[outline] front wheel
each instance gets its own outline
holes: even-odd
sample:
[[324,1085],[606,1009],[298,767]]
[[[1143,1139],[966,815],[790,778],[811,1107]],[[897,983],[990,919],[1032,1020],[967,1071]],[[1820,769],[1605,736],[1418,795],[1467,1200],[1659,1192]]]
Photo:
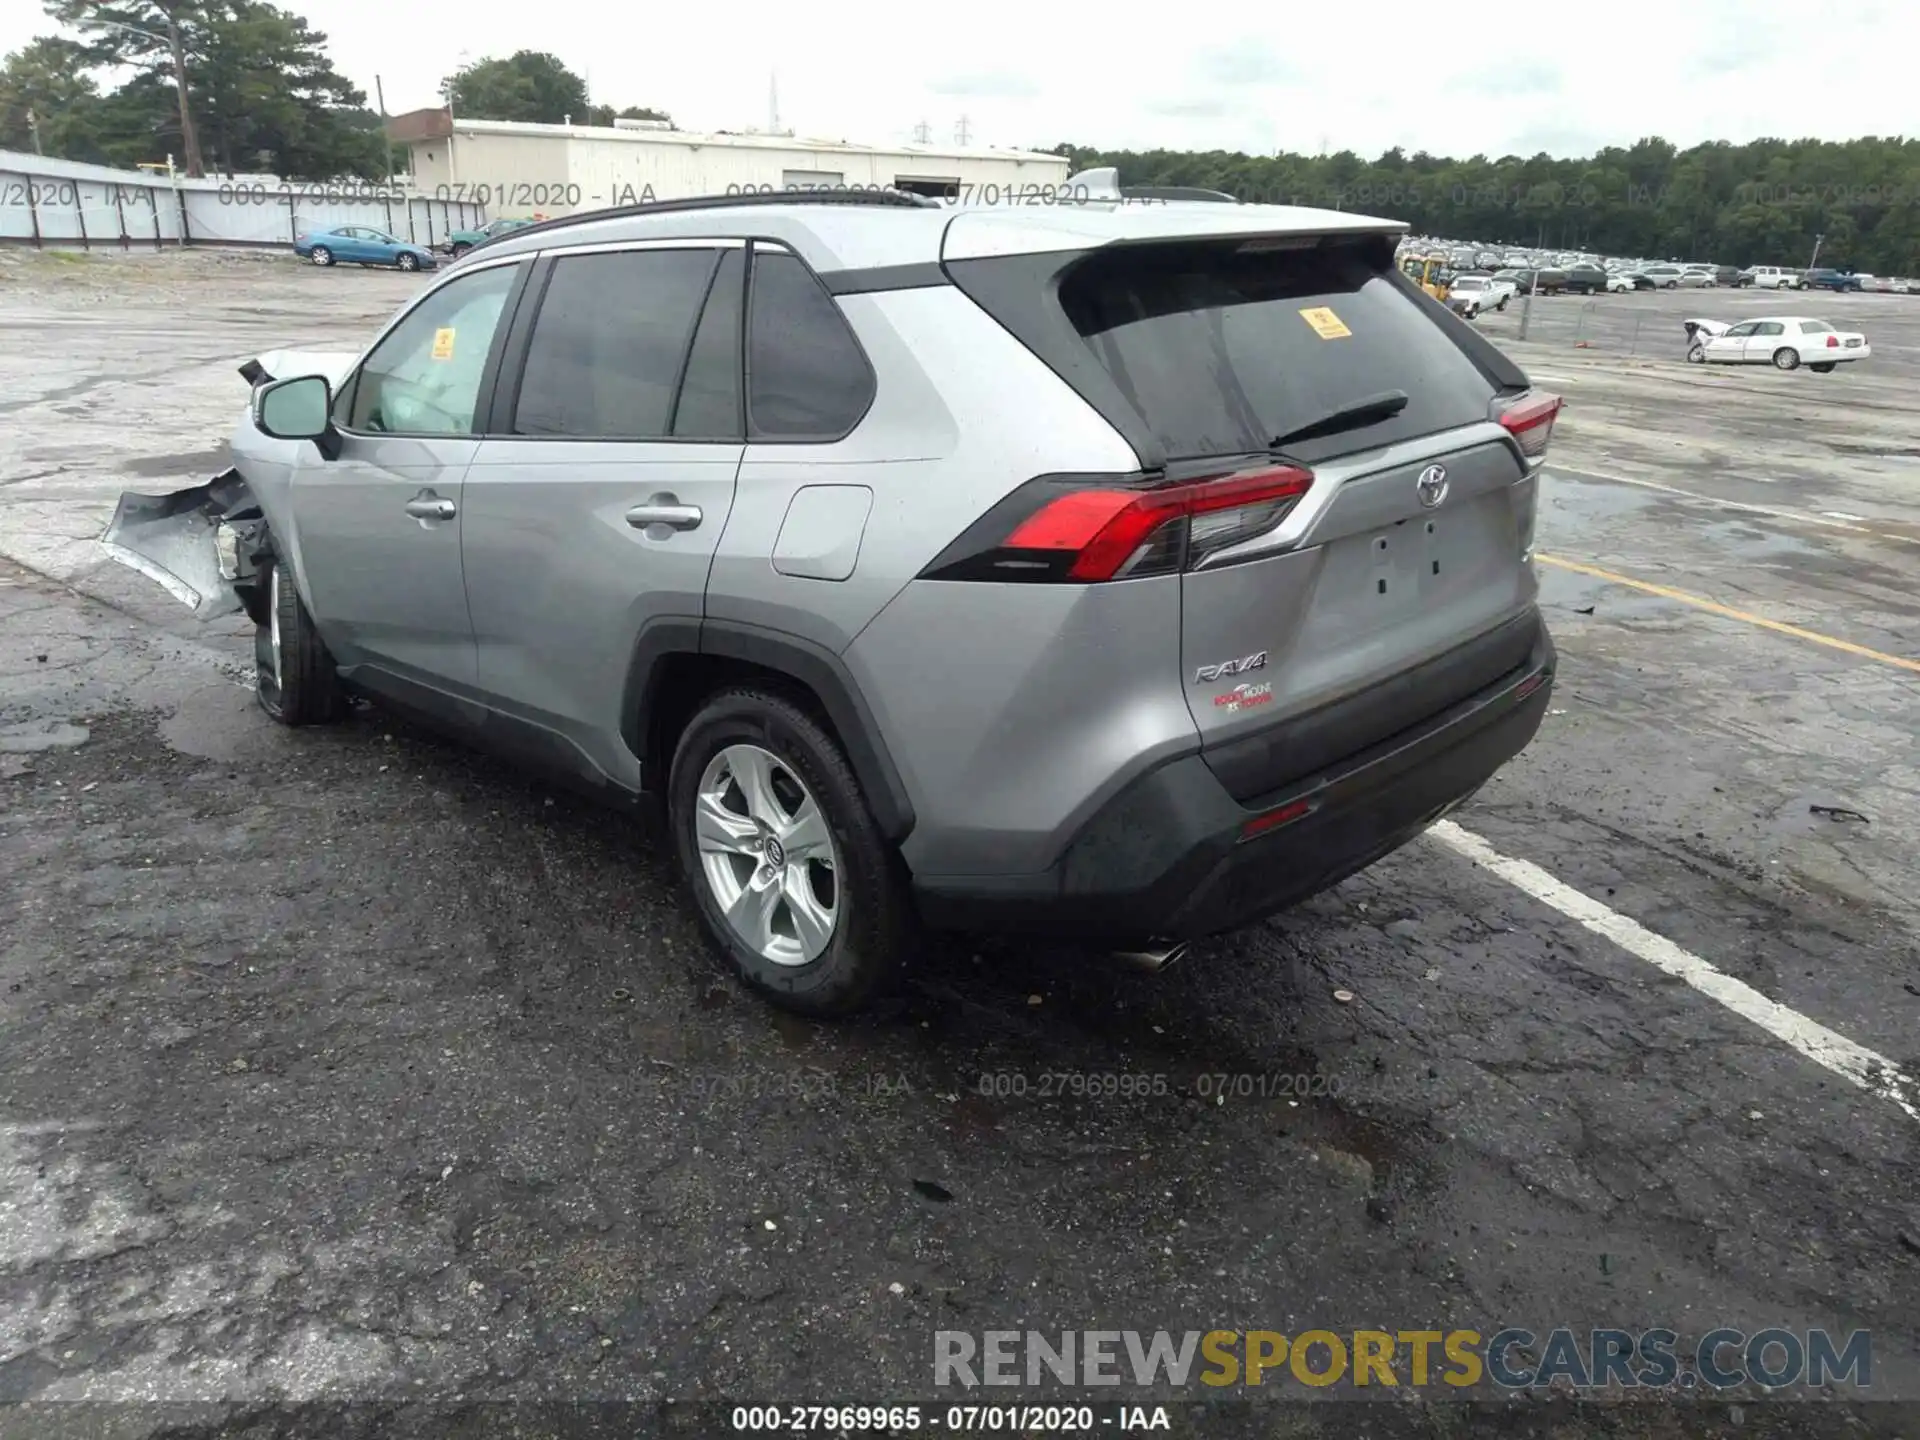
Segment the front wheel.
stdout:
[[1782,347],[1773,353],[1772,362],[1777,369],[1784,371],[1791,371],[1799,367],[1801,361],[1798,352],[1790,347]]
[[402,252],[398,257],[397,262],[398,268],[404,272],[417,272],[420,268],[420,259],[410,252]]
[[315,629],[290,572],[276,559],[269,561],[260,582],[265,598],[266,621],[255,626],[256,697],[262,709],[278,723],[291,727],[331,722],[345,713],[346,706],[331,657]]
[[314,246],[309,257],[313,264],[320,267],[326,267],[334,264],[334,256],[327,246]]
[[1503,312],[1507,308],[1508,298],[1503,296],[1496,302],[1496,309]]
[[708,939],[749,986],[782,1008],[819,1018],[856,1011],[896,979],[916,925],[897,857],[880,833],[840,744],[805,710],[781,695],[756,687],[723,690],[706,703],[680,736],[669,773],[666,807],[680,869],[691,889]]
[[458,259],[465,255],[472,247],[464,242],[456,242],[450,248],[451,258]]

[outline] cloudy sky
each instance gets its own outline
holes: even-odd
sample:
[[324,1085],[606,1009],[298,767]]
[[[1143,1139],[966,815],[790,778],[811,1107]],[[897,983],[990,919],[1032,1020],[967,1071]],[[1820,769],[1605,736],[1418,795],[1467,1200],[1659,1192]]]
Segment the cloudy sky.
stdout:
[[[462,59],[546,49],[588,78],[595,102],[664,107],[684,129],[738,129],[767,123],[770,77],[776,76],[781,122],[804,135],[874,142],[908,140],[924,121],[936,143],[951,143],[964,116],[974,144],[1021,146],[1072,142],[1118,148],[1353,150],[1368,158],[1396,145],[1443,154],[1581,153],[1655,132],[1681,144],[1785,133],[1833,138],[1914,131],[1912,63],[1920,37],[1920,7],[1907,0],[1848,0],[1825,8],[1799,0],[1617,0],[1601,6],[1522,7],[1505,20],[1447,19],[1445,7],[1230,0],[1190,7],[1107,10],[1056,0],[974,0],[963,6],[848,1],[734,0],[730,5],[630,5],[601,0],[406,5],[390,0],[280,0],[329,35],[335,64],[371,95],[380,75],[390,112],[436,103],[436,83]],[[25,0],[0,7],[0,48],[11,49],[50,27]]]

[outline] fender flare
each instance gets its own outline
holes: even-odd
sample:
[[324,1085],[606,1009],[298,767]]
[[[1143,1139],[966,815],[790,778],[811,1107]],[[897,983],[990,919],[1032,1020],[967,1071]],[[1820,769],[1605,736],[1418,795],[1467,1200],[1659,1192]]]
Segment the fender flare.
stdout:
[[[649,620],[637,637],[624,690],[621,725],[626,741],[636,755],[644,756],[646,722],[671,656],[706,655],[737,660],[779,673],[806,686],[820,701],[841,742],[883,836],[896,845],[905,840],[916,824],[915,812],[871,710],[845,662],[829,649],[787,632],[741,622],[668,615]],[[646,776],[643,768],[643,787],[656,788],[661,781]]]

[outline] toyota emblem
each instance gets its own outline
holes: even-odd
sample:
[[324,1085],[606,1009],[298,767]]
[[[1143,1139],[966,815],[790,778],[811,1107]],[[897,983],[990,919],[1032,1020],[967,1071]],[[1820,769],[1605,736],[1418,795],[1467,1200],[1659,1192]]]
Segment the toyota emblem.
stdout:
[[1438,507],[1446,498],[1449,488],[1447,472],[1444,466],[1434,464],[1422,471],[1417,480],[1417,493],[1422,506],[1429,509]]

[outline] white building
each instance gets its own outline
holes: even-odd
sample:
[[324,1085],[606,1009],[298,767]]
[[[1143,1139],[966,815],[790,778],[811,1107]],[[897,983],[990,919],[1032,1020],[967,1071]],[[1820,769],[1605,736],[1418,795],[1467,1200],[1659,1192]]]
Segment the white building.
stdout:
[[1025,151],[905,146],[886,148],[768,133],[708,134],[670,130],[662,122],[622,121],[613,127],[519,123],[452,118],[441,108],[401,115],[388,122],[391,136],[408,147],[418,194],[431,198],[480,202],[494,216],[550,214],[694,196],[825,188],[903,188],[919,193],[985,203],[1034,203],[1052,196],[1068,177],[1069,162],[1061,156]]

